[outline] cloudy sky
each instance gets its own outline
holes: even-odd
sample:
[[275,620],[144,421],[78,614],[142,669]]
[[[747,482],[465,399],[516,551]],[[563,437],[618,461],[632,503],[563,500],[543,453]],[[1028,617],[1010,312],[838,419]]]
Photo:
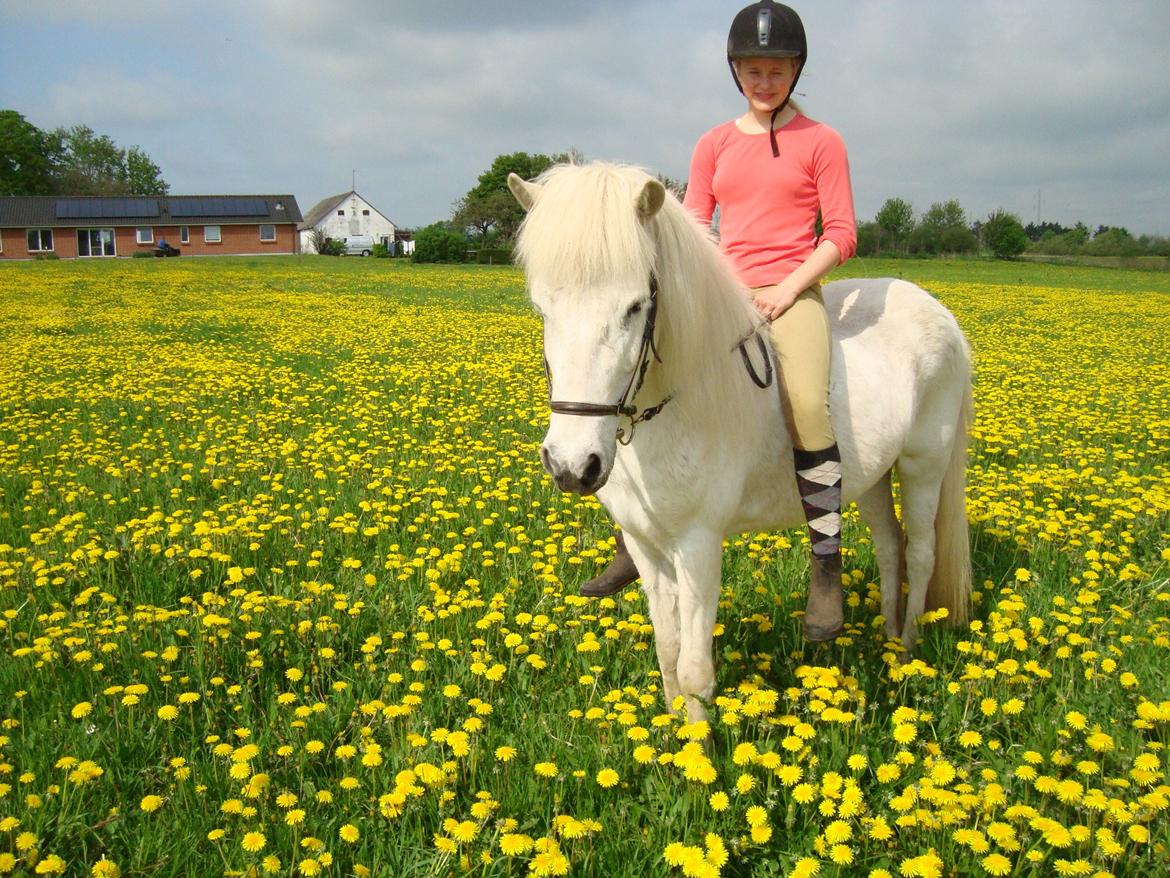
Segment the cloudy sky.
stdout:
[[[348,190],[355,169],[358,190],[399,225],[415,227],[449,217],[452,205],[500,153],[580,151],[589,159],[621,160],[685,180],[692,145],[705,130],[744,111],[725,64],[726,29],[744,0],[593,0],[589,2],[432,0],[236,0],[232,2],[0,0],[0,109],[15,109],[40,128],[86,124],[124,146],[139,145],[158,163],[174,194],[293,193],[304,211],[322,197]],[[822,0],[797,4],[809,34],[810,58],[798,89],[807,112],[841,131],[849,148],[858,218],[871,220],[886,197],[903,197],[921,214],[935,201],[958,199],[973,220],[1002,207],[1023,218],[1125,226],[1135,233],[1170,234],[1170,15],[1166,0],[966,0]]]

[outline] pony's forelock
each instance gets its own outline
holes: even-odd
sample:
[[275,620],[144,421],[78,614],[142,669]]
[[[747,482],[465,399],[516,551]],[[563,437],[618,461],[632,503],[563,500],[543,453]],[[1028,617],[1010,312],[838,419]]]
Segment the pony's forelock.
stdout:
[[584,289],[611,281],[648,276],[655,267],[655,243],[647,227],[636,217],[634,199],[646,177],[645,172],[632,166],[594,163],[587,165],[557,165],[544,172],[535,182],[543,188],[521,226],[517,242],[517,259],[530,277],[558,287]]

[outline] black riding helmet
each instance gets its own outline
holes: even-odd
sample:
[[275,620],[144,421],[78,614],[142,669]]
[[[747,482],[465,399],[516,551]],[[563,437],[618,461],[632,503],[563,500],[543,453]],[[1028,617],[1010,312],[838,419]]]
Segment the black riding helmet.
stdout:
[[733,20],[727,41],[727,59],[734,81],[742,94],[743,88],[735,71],[734,61],[744,58],[797,58],[797,67],[790,92],[772,114],[770,133],[773,156],[779,156],[779,149],[772,126],[777,116],[787,105],[807,59],[807,39],[801,19],[794,10],[783,4],[763,0],[742,9]]

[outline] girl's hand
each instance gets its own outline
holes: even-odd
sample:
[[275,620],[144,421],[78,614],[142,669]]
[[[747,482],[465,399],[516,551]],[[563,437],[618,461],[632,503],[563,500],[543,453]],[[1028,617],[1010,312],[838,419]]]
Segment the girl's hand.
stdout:
[[799,295],[799,291],[791,292],[784,289],[781,284],[761,291],[753,298],[753,303],[758,313],[765,319],[771,322],[783,315],[792,305]]

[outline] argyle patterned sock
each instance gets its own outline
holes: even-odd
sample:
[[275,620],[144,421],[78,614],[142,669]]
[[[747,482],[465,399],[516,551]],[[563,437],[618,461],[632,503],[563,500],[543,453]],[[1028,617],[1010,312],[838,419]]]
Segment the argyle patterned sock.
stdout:
[[798,487],[809,530],[813,556],[819,558],[835,556],[840,553],[841,503],[841,487],[842,471],[838,446],[834,444],[828,448],[817,451],[794,450],[794,458]]

